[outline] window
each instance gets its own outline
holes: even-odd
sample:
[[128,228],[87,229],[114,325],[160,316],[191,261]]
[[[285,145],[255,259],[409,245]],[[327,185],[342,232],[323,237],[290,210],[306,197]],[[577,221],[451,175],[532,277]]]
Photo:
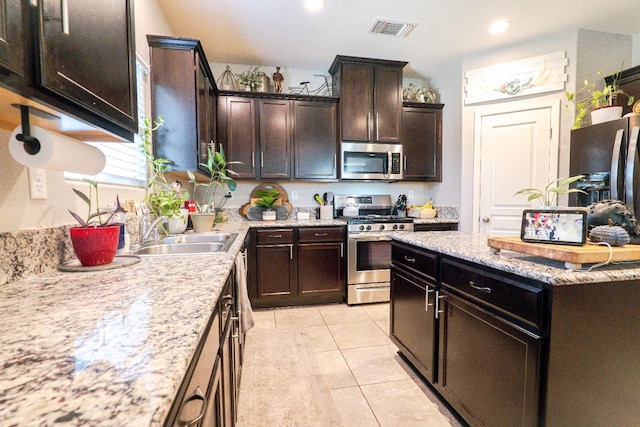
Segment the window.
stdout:
[[[103,183],[126,185],[138,187],[144,187],[146,183],[146,167],[145,158],[139,147],[141,142],[141,131],[135,136],[134,143],[94,142],[85,142],[100,149],[106,155],[106,164],[104,169],[99,175],[91,176],[65,172],[65,179],[72,180],[81,180],[88,178]],[[145,84],[148,74],[148,70],[138,61],[136,61],[136,67],[138,115],[138,120],[141,125],[145,116]]]

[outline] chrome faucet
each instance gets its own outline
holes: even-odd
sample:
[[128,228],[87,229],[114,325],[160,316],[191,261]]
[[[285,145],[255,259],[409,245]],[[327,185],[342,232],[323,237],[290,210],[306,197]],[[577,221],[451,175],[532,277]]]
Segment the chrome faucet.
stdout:
[[145,243],[159,239],[159,233],[157,227],[159,223],[168,221],[168,216],[161,216],[156,218],[152,223],[148,217],[149,213],[148,211],[142,218],[140,224],[140,234],[141,236],[139,244],[144,245]]

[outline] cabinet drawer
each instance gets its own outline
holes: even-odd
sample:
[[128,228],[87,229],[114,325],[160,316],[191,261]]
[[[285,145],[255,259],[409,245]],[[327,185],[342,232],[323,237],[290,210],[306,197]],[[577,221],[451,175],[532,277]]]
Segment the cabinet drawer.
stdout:
[[394,265],[404,267],[415,273],[428,278],[433,281],[437,281],[438,261],[438,255],[427,251],[418,250],[418,249],[393,242],[392,245],[392,262]]
[[257,244],[261,245],[270,244],[292,244],[294,241],[294,233],[293,229],[262,229],[257,231],[256,236],[257,234],[256,240]]
[[544,289],[482,271],[445,258],[442,262],[441,279],[441,286],[455,291],[482,305],[488,306],[510,315],[531,325],[541,328]]
[[314,227],[310,228],[299,228],[299,243],[320,242],[342,242],[344,239],[344,230],[340,227]]

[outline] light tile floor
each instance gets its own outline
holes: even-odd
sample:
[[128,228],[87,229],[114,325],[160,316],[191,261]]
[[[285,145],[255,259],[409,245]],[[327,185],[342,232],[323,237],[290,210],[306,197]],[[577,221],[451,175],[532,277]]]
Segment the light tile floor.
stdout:
[[[270,330],[287,329],[301,330],[308,338],[320,372],[345,426],[383,427],[408,426],[445,427],[462,425],[439,400],[424,382],[397,353],[397,349],[388,337],[389,327],[389,303],[350,306],[342,304],[258,310],[254,312],[256,323],[253,329],[248,332],[248,340],[252,333],[264,333]],[[245,358],[253,357],[246,351]]]

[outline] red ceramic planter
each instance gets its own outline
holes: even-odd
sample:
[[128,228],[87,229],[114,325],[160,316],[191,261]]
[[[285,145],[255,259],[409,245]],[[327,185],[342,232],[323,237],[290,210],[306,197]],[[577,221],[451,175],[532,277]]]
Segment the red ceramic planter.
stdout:
[[116,225],[101,227],[89,227],[85,228],[79,227],[74,227],[70,229],[70,234],[73,247],[76,255],[80,262],[84,266],[97,266],[111,263],[115,256],[118,244],[120,225]]

